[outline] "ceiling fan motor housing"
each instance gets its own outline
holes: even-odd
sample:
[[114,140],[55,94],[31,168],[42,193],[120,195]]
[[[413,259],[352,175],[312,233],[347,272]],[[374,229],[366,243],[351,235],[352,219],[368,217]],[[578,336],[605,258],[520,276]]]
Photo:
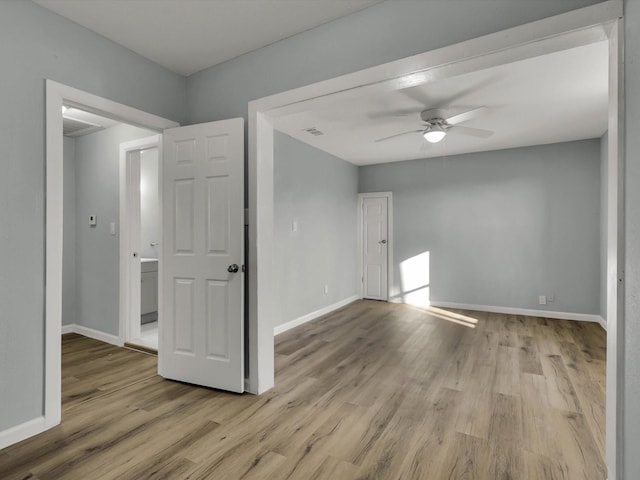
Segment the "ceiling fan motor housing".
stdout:
[[446,123],[445,118],[447,118],[447,115],[444,109],[428,109],[427,110],[423,110],[420,114],[421,119],[425,122],[434,124],[438,121],[443,122],[441,123]]
[[426,124],[425,126],[427,130],[438,130],[445,131],[449,129],[451,125],[447,123],[445,119],[441,118],[431,118],[424,120]]

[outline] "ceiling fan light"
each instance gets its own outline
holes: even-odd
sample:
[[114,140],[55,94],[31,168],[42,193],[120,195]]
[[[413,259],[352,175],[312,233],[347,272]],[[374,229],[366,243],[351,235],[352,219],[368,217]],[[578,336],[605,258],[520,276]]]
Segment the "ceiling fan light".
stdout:
[[425,131],[423,135],[426,140],[431,143],[437,143],[441,141],[445,137],[446,133],[444,129],[437,127],[431,127]]

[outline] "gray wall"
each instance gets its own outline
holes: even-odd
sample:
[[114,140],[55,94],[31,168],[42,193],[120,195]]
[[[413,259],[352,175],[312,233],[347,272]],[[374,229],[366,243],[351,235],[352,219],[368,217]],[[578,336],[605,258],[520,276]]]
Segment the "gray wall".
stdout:
[[[394,206],[394,283],[392,287],[392,300],[404,301],[407,291],[429,284],[430,301],[447,302],[592,314],[599,314],[600,242],[600,154],[599,139],[360,167],[359,192],[392,191]],[[429,252],[429,272],[411,269],[414,257]],[[538,305],[538,295],[555,295],[555,300],[546,306]],[[422,283],[408,277],[422,275]],[[405,261],[404,272],[399,266]]]
[[140,236],[141,246],[141,257],[145,258],[158,258],[158,247],[149,245],[153,242],[159,243],[161,233],[159,227],[160,213],[159,209],[158,174],[159,163],[158,162],[158,148],[152,148],[142,152],[140,162],[140,166],[141,188],[140,192],[141,228]]
[[28,1],[18,0],[0,0],[0,100],[3,110],[0,123],[0,250],[0,333],[0,431],[43,415],[44,355],[44,340],[45,160],[45,79],[49,78],[180,122],[185,114],[185,79],[87,30]]
[[640,134],[640,92],[638,88],[640,84],[640,49],[634,47],[640,44],[640,2],[633,0],[625,0],[624,40],[626,45],[625,52],[625,74],[626,96],[625,103],[624,148],[625,168],[623,180],[625,191],[625,217],[624,221],[625,233],[624,242],[625,248],[624,271],[624,310],[625,322],[623,334],[624,348],[623,352],[625,369],[621,372],[624,392],[621,399],[625,409],[621,419],[622,431],[622,455],[625,471],[624,479],[635,479],[640,478],[640,431],[640,364],[640,287]]
[[63,146],[63,187],[64,191],[63,208],[63,273],[62,296],[62,324],[64,325],[76,323],[76,264],[75,260],[76,210],[75,163],[75,138],[64,137]]
[[607,251],[608,231],[607,227],[608,217],[608,201],[607,197],[608,191],[608,132],[606,132],[600,139],[600,267],[601,271],[600,280],[600,315],[606,322],[607,316]]
[[[355,166],[276,131],[274,142],[274,262],[277,277],[274,281],[276,293],[276,318],[274,326],[285,323],[357,294],[357,204],[358,170]],[[297,232],[293,232],[292,223],[297,222]],[[328,285],[328,293],[324,294],[324,286]]]
[[[119,321],[119,149],[120,143],[152,135],[153,131],[121,124],[99,132],[77,138],[76,144],[76,320],[78,324],[113,335],[118,335]],[[97,215],[97,226],[89,226],[89,215]],[[116,235],[110,235],[110,222],[115,222],[117,226]]]

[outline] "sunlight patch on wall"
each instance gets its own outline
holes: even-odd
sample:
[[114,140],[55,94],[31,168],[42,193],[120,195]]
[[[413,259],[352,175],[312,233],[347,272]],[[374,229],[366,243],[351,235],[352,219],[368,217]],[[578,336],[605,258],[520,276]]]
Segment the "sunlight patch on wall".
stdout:
[[401,294],[402,302],[411,305],[422,307],[426,307],[430,306],[430,297],[429,293],[430,277],[430,253],[427,251],[400,262],[401,286],[402,289]]

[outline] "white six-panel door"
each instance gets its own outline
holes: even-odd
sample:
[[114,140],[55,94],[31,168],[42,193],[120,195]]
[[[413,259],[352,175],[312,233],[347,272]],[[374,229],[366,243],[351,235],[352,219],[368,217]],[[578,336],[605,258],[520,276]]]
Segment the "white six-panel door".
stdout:
[[388,296],[388,217],[388,199],[385,195],[380,197],[363,197],[362,202],[362,220],[363,286],[363,297],[368,299],[387,300]]
[[243,314],[243,219],[244,119],[234,119],[165,130],[164,137],[162,180],[163,230],[163,264],[161,274],[161,309],[159,361],[159,374],[166,378],[237,392],[244,391]]

